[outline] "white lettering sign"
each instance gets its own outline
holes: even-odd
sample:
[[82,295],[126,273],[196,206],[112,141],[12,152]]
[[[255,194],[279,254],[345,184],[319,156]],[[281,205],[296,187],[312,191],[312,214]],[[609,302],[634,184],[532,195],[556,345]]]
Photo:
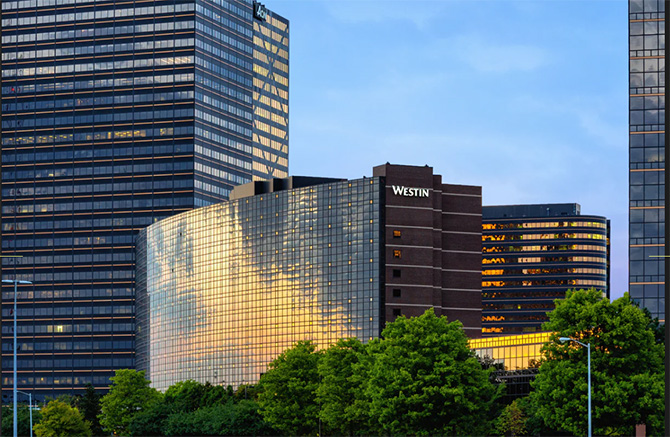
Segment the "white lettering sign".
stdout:
[[408,197],[420,197],[425,198],[429,197],[429,189],[425,188],[415,188],[400,186],[396,186],[392,185],[391,187],[393,191],[394,195]]
[[268,11],[266,7],[262,4],[257,2],[254,2],[253,9],[254,13],[254,17],[260,20],[265,21],[266,21]]

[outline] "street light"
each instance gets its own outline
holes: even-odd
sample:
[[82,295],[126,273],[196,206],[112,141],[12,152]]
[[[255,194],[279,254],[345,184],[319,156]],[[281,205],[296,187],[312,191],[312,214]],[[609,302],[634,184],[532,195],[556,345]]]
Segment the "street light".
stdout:
[[33,435],[33,417],[32,410],[33,412],[32,399],[32,393],[17,390],[17,392],[22,393],[29,396],[29,406],[30,426],[30,437],[34,436]]
[[591,397],[591,366],[590,347],[590,343],[585,344],[575,339],[567,337],[560,337],[559,340],[563,343],[570,341],[574,342],[582,346],[587,348],[587,357],[588,397],[588,437],[592,437],[592,420]]
[[18,284],[31,284],[33,282],[14,279],[15,280],[2,280],[3,283],[14,283],[13,327],[13,344],[14,348],[13,357],[13,436],[18,437],[17,416],[17,288]]

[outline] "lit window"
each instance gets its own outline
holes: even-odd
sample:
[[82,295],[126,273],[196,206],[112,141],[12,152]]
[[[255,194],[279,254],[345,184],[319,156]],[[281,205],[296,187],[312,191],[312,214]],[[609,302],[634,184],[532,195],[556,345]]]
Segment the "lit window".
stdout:
[[402,256],[401,250],[393,250],[393,254],[394,258],[401,258]]
[[393,238],[401,238],[402,234],[400,230],[394,230],[393,233]]

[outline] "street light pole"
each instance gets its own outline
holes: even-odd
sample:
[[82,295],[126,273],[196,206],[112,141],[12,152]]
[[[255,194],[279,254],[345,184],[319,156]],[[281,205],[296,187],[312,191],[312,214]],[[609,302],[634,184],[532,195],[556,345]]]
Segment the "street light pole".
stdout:
[[32,284],[32,282],[13,279],[15,280],[2,280],[2,282],[9,283],[14,283],[13,323],[13,344],[14,348],[13,353],[13,436],[18,437],[17,408],[17,287],[19,283],[24,284]]
[[29,396],[29,407],[30,427],[30,437],[34,436],[33,435],[33,415],[32,410],[33,412],[32,401],[32,393],[20,391],[21,390],[17,390],[17,392],[22,393]]
[[575,339],[567,337],[560,337],[559,340],[563,343],[567,341],[571,341],[576,343],[582,346],[587,348],[587,362],[588,402],[588,437],[592,437],[592,412],[591,389],[591,352],[590,343],[585,344]]

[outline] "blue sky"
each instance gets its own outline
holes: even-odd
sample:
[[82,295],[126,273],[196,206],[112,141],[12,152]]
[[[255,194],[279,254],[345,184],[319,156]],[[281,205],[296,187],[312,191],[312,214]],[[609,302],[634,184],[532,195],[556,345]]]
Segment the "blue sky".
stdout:
[[620,297],[627,289],[628,115],[627,2],[622,0],[429,1],[333,0],[266,0],[267,7],[290,20],[290,174],[354,178],[371,175],[372,166],[384,163],[431,165],[446,183],[482,185],[484,205],[530,203],[581,203],[583,214],[604,215],[612,221],[612,297]]

